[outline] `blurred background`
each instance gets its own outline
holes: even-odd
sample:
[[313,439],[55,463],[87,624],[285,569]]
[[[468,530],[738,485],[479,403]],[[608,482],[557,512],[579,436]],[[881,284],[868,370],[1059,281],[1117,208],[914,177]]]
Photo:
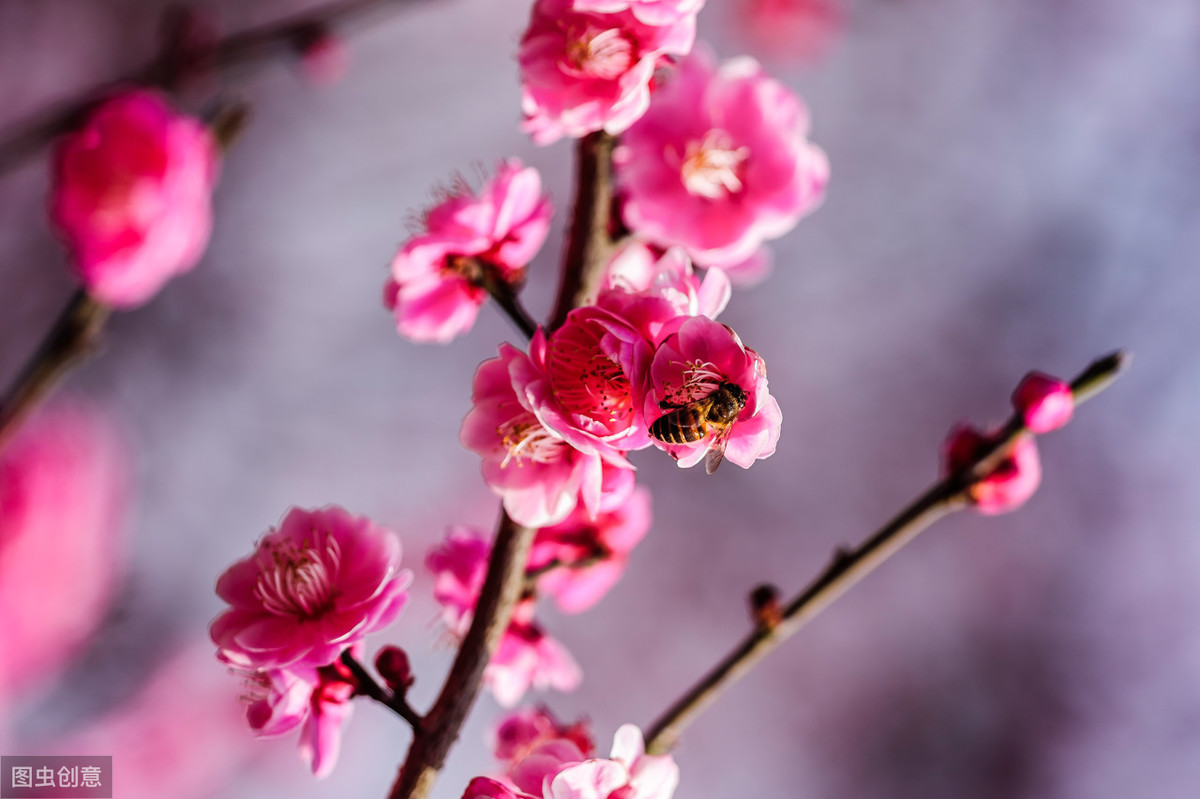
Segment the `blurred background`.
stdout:
[[[1137,353],[1132,372],[1043,445],[1044,486],[1023,511],[994,519],[961,514],[937,525],[772,656],[690,729],[676,752],[683,776],[677,799],[779,797],[1181,799],[1200,796],[1200,413],[1200,270],[1200,7],[1192,0],[1021,0],[967,3],[944,0],[708,0],[699,31],[722,58],[751,52],[806,99],[834,173],[825,205],[774,246],[774,275],[735,296],[723,318],[766,358],[785,422],[777,454],[750,470],[682,471],[653,449],[636,456],[640,482],[654,492],[655,524],[621,583],[594,611],[570,619],[545,608],[547,626],[584,665],[584,683],[575,694],[540,696],[562,717],[590,716],[602,751],[623,721],[645,726],[747,630],[746,591],[767,580],[791,594],[825,565],[834,546],[857,542],[932,481],[941,437],[954,421],[1000,422],[1019,376],[1032,367],[1067,377],[1116,346]],[[492,528],[498,508],[457,437],[476,365],[518,334],[490,307],[469,335],[444,348],[401,340],[379,300],[388,262],[437,183],[513,155],[540,169],[559,210],[555,231],[532,268],[525,302],[542,317],[554,291],[571,164],[569,143],[537,149],[520,132],[515,49],[529,12],[526,0],[413,0],[346,31],[350,71],[335,85],[313,87],[286,58],[227,86],[253,105],[253,122],[223,163],[214,236],[204,261],[143,309],[113,318],[104,354],[71,376],[62,394],[87,403],[122,441],[127,502],[104,555],[79,559],[81,527],[70,525],[44,569],[106,569],[88,633],[0,701],[0,751],[114,754],[120,796],[384,796],[408,744],[408,729],[381,707],[362,703],[347,729],[338,769],[319,784],[295,755],[295,737],[254,743],[238,714],[239,682],[214,661],[205,628],[220,607],[213,580],[290,507],[338,503],[397,529],[417,578],[412,605],[384,637],[408,649],[418,674],[413,704],[427,708],[451,660],[421,560],[449,523]],[[150,60],[163,3],[132,0],[0,0],[0,130]],[[0,381],[7,384],[74,289],[45,217],[45,152],[0,180]],[[484,742],[499,708],[483,696],[434,794],[456,799],[472,776],[494,769]],[[226,33],[269,22],[314,2],[200,2]],[[0,659],[22,645],[0,628]],[[73,579],[53,594],[71,606]]]

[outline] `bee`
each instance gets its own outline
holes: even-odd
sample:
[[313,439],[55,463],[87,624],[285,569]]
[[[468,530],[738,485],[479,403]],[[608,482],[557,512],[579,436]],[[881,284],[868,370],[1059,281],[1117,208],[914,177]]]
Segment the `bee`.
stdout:
[[738,384],[723,381],[708,396],[683,404],[674,404],[663,400],[660,405],[666,412],[651,424],[649,432],[652,437],[667,444],[683,444],[701,441],[711,431],[715,431],[709,444],[705,457],[705,469],[708,474],[713,474],[722,462],[732,426],[747,403],[746,393]]

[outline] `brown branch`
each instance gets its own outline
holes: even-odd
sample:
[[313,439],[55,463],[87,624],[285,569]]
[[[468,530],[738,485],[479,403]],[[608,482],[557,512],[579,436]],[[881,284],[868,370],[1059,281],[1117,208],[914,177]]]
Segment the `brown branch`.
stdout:
[[551,331],[562,325],[571,309],[591,304],[596,300],[605,266],[613,245],[609,232],[613,203],[613,175],[612,154],[617,139],[602,131],[587,135],[580,140],[577,148],[576,187],[572,224],[567,241],[564,268],[554,308],[547,326]]
[[25,418],[71,368],[91,356],[96,350],[101,332],[111,310],[80,290],[73,297],[35,353],[31,357],[0,404],[0,448],[1,450]]
[[389,794],[389,799],[407,799],[427,796],[481,689],[483,672],[509,624],[524,584],[524,569],[536,530],[516,524],[503,513],[491,555],[487,574],[471,625],[462,643],[439,695],[424,721],[423,728],[417,729],[407,757]]
[[341,655],[341,662],[350,670],[357,684],[357,693],[372,699],[386,706],[402,717],[416,731],[423,729],[424,719],[408,703],[406,697],[401,692],[389,691],[382,687],[371,675],[362,664],[357,661],[347,648]]
[[[293,55],[297,41],[317,26],[340,25],[386,3],[400,3],[408,0],[342,0],[315,11],[294,15],[281,21],[232,35],[217,44],[215,51],[193,54],[207,66],[220,70],[228,70],[264,63],[281,54]],[[12,126],[0,135],[0,176],[4,175],[59,136],[75,127],[88,109],[118,87],[130,84],[155,85],[163,75],[180,66],[174,53],[163,53],[145,66],[113,81],[90,88],[74,98]]]
[[[839,550],[823,572],[785,606],[781,620],[776,624],[759,626],[650,726],[646,736],[647,751],[661,753],[672,748],[683,730],[728,687],[852,586],[938,519],[969,504],[967,492],[972,484],[993,471],[1019,437],[1027,432],[1019,415],[1013,415],[992,447],[981,453],[974,462],[935,484],[854,550]],[[1109,386],[1130,359],[1123,353],[1117,352],[1095,361],[1070,383],[1076,403],[1081,403]]]
[[519,299],[517,292],[519,286],[505,279],[496,267],[475,257],[465,256],[456,256],[451,258],[452,266],[471,283],[486,290],[498,306],[527,338],[532,338],[537,328],[537,324],[525,309]]

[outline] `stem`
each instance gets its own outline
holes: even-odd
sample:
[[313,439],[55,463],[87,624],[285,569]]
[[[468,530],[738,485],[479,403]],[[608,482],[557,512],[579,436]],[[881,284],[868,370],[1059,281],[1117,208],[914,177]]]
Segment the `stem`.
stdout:
[[101,332],[111,310],[88,296],[85,291],[79,289],[75,294],[46,337],[22,370],[0,404],[0,451],[39,401],[46,397],[67,371],[90,356],[96,351]]
[[597,297],[605,266],[613,245],[609,230],[613,203],[613,175],[612,154],[617,139],[601,130],[579,140],[577,152],[576,192],[572,223],[566,248],[564,268],[554,308],[547,327],[551,331],[562,325],[571,309],[591,304]]
[[[294,15],[281,21],[229,36],[218,44],[214,53],[205,53],[214,68],[225,70],[264,62],[281,53],[292,55],[295,40],[315,26],[340,24],[386,2],[401,2],[405,0],[342,0],[315,11]],[[118,87],[129,85],[153,85],[164,72],[171,54],[162,54],[147,65],[116,80],[86,90],[76,97],[49,110],[12,126],[0,136],[0,176],[4,175],[60,135],[73,128],[90,107]]]
[[422,730],[424,720],[408,703],[406,697],[402,694],[384,689],[347,649],[342,652],[341,659],[353,675],[358,685],[357,693],[368,697],[390,708],[408,722],[415,732]]
[[524,585],[524,570],[536,530],[516,524],[503,513],[491,555],[486,579],[470,626],[439,695],[424,721],[423,727],[417,730],[406,759],[389,794],[389,799],[408,799],[427,796],[444,764],[447,755],[481,689],[484,670],[508,626]]
[[[972,484],[993,471],[1019,437],[1027,432],[1019,415],[1014,414],[1002,431],[995,445],[979,455],[976,461],[933,485],[856,549],[838,551],[823,572],[785,606],[781,622],[774,626],[759,626],[651,725],[646,733],[647,752],[661,753],[671,749],[684,729],[730,685],[861,579],[940,518],[969,504],[967,491]],[[1108,387],[1130,360],[1126,353],[1116,352],[1095,361],[1071,382],[1076,404],[1081,403]]]
[[532,338],[537,329],[537,324],[521,304],[516,292],[517,286],[505,279],[496,267],[477,258],[464,256],[459,258],[457,267],[468,281],[477,286],[484,288],[501,309],[527,338]]

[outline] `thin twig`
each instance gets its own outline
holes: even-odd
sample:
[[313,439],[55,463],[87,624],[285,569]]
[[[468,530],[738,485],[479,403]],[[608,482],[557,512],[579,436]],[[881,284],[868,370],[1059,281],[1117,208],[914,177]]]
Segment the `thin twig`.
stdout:
[[[291,55],[298,37],[318,26],[342,24],[377,6],[409,0],[343,0],[311,12],[294,15],[283,20],[229,36],[217,45],[214,52],[198,53],[196,57],[205,59],[205,64],[219,70],[228,70],[267,62],[280,54]],[[118,79],[86,90],[74,98],[12,126],[0,134],[0,176],[4,175],[59,136],[76,126],[88,109],[118,87],[131,84],[154,85],[165,70],[174,54],[164,53],[145,66]]]
[[571,227],[566,247],[565,263],[554,309],[546,328],[551,331],[562,325],[571,310],[593,303],[597,296],[606,263],[613,246],[609,228],[612,217],[613,197],[613,173],[612,156],[616,141],[614,137],[602,131],[586,135],[577,146],[576,193]]
[[46,337],[27,363],[0,404],[0,448],[1,450],[25,418],[70,369],[90,356],[96,351],[101,332],[111,310],[80,290],[74,295]]
[[517,286],[505,279],[498,269],[494,266],[474,257],[459,256],[456,260],[455,267],[473,284],[485,289],[500,308],[527,338],[532,338],[537,328],[537,324],[522,305],[517,294]]
[[415,732],[423,729],[424,719],[408,703],[406,697],[400,693],[384,689],[365,668],[347,649],[343,651],[341,659],[353,675],[357,683],[357,692],[386,706],[395,712],[408,722]]
[[[780,623],[772,626],[760,625],[649,727],[646,737],[647,752],[661,753],[671,749],[684,729],[729,686],[847,590],[939,518],[969,504],[967,492],[973,483],[991,473],[1026,429],[1019,415],[1014,414],[992,447],[981,453],[974,462],[935,484],[854,550],[839,550],[823,572],[786,605]],[[1077,404],[1106,389],[1130,360],[1123,352],[1116,352],[1094,362],[1071,382],[1071,387]]]

